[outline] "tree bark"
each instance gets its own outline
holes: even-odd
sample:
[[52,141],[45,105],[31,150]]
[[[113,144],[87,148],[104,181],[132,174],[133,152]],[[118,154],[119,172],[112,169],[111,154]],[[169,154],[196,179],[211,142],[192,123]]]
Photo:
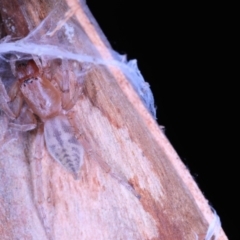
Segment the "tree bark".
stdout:
[[[182,239],[186,240],[199,239],[204,239],[208,228],[214,217],[208,204],[188,171],[155,121],[146,109],[128,81],[122,72],[115,67],[108,68],[98,66],[89,73],[85,82],[83,97],[79,100],[75,107],[76,116],[82,136],[82,142],[86,150],[80,180],[76,180],[50,157],[44,146],[42,148],[42,159],[36,159],[34,152],[40,147],[36,145],[37,130],[25,133],[16,133],[8,130],[8,120],[4,114],[0,114],[0,139],[1,143],[0,152],[0,233],[1,239],[134,239]],[[0,36],[25,37],[31,29],[39,25],[42,21],[56,5],[56,0],[31,1],[23,0],[0,0],[1,6],[1,29]],[[94,45],[103,59],[111,59],[110,46],[91,14],[85,5],[80,5],[74,0],[58,3],[59,10],[63,15],[71,8],[78,23],[84,30],[88,38],[80,39]],[[219,239],[223,240],[227,238],[222,230]],[[86,42],[82,42],[82,47],[87,46]]]

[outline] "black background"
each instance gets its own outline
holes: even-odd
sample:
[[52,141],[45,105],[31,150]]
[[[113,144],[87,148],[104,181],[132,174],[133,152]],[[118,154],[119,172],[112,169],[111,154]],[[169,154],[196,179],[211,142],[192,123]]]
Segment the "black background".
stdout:
[[226,13],[224,6],[216,5],[212,6],[194,3],[173,3],[163,4],[159,1],[109,0],[86,0],[92,13],[114,49],[122,54],[127,54],[129,59],[137,59],[139,68],[145,79],[150,85],[154,95],[157,112],[158,123],[165,126],[167,136],[185,164],[189,169],[203,193],[220,216],[223,228],[229,239],[240,239],[234,216],[237,217],[236,207],[239,202],[234,203],[236,198],[235,194],[237,177],[233,172],[238,169],[236,164],[238,156],[234,156],[235,127],[233,120],[234,104],[236,104],[234,89],[231,83],[231,78],[228,66],[228,54],[231,50],[229,44],[231,40]]

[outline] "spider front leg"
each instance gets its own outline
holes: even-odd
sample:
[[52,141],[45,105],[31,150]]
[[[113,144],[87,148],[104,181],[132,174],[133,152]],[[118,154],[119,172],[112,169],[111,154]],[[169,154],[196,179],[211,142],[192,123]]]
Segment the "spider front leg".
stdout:
[[80,77],[75,73],[77,72],[81,72],[79,63],[78,63],[74,61],[62,60],[61,64],[57,67],[53,76],[53,79],[57,84],[62,93],[62,108],[67,111],[71,110],[74,106],[78,100],[82,93],[82,88],[84,80],[84,75],[83,73]]
[[[10,58],[10,65],[12,73],[16,78],[17,76],[17,67],[16,62],[19,61],[18,56],[16,55],[12,55]],[[38,56],[34,55],[30,55],[34,61],[38,69],[40,74],[44,73],[43,72],[43,68],[45,64],[42,63],[45,63],[44,59],[41,58],[41,60]],[[21,61],[24,62],[28,60],[26,60]],[[30,58],[29,59],[30,61]]]

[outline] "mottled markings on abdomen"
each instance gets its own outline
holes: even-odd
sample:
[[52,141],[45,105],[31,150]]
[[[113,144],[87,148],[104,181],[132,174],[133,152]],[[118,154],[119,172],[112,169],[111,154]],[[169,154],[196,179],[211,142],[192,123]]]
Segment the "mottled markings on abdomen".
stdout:
[[83,155],[84,151],[82,146],[79,142],[74,135],[73,129],[69,123],[67,118],[64,116],[57,116],[57,117],[50,119],[45,122],[44,128],[44,132],[45,140],[48,151],[53,158],[57,161],[61,163],[67,170],[72,172],[76,175],[80,168],[83,163]]
[[63,140],[62,140],[60,131],[55,128],[53,130],[53,134],[56,139],[61,147],[63,147]]

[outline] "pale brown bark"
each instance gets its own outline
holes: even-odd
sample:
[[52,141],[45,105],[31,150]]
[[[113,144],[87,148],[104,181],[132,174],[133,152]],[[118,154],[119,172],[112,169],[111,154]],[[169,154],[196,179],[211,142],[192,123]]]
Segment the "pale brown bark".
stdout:
[[[0,138],[1,142],[0,169],[0,239],[186,239],[193,240],[197,234],[203,240],[213,216],[207,202],[189,173],[153,118],[149,114],[125,77],[117,68],[96,67],[88,75],[85,85],[83,98],[77,103],[76,110],[79,127],[87,141],[82,140],[87,150],[91,149],[92,153],[86,152],[80,180],[76,180],[49,156],[44,146],[41,160],[34,158],[34,152],[37,147],[35,143],[36,131],[25,133],[7,133],[7,119],[3,113],[0,117]],[[55,1],[0,0],[2,21],[1,36],[7,35],[22,37],[27,36],[29,24],[34,28],[45,18],[54,6]],[[71,7],[77,20],[87,34],[89,42],[93,43],[104,58],[112,58],[108,49],[109,45],[87,8],[79,7],[76,0],[65,0],[61,5],[62,16]],[[140,199],[136,197],[127,185],[128,182],[139,195]],[[25,8],[29,18],[27,23],[20,6]],[[220,239],[227,239],[222,230]],[[110,167],[112,174],[108,173]]]

